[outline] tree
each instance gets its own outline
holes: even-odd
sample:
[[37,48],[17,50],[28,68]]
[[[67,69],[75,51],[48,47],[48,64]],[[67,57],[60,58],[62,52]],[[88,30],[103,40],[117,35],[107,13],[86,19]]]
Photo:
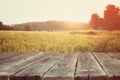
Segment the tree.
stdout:
[[107,6],[105,11],[104,12],[104,21],[105,19],[104,24],[104,28],[105,26],[107,30],[120,30],[120,11],[119,7],[117,7],[114,5],[111,4]]
[[29,26],[25,26],[25,30],[28,31],[30,31],[30,27]]
[[3,24],[0,20],[0,30],[14,30],[13,27],[14,26],[7,25],[3,25]]
[[101,25],[100,22],[101,24],[102,17],[101,19],[97,13],[95,13],[91,15],[90,25],[94,28],[92,29],[99,29]]
[[3,24],[0,20],[0,30],[4,29],[3,28]]
[[0,27],[4,25],[3,24],[0,20]]
[[112,19],[118,17],[119,11],[120,11],[119,7],[114,6],[116,5],[111,5],[111,4],[107,6],[105,11],[104,12],[104,18],[107,19]]
[[120,30],[120,8],[115,6],[116,5],[109,4],[111,5],[108,5],[104,11],[104,17],[103,18],[99,17],[100,16],[96,13],[92,14],[91,17],[90,24],[93,28],[94,29],[100,29],[113,30]]

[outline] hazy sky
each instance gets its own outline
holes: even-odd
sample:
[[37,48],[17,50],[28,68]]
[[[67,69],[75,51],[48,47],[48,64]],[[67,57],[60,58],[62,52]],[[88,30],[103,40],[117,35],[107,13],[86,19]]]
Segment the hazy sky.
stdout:
[[106,5],[110,4],[114,4],[118,6],[120,5],[120,0],[0,0],[0,21],[1,21],[6,24],[22,23],[23,22],[38,21],[55,20],[68,20],[72,21],[87,22],[89,21],[91,14],[97,12],[101,17],[103,13],[104,8],[105,10]]

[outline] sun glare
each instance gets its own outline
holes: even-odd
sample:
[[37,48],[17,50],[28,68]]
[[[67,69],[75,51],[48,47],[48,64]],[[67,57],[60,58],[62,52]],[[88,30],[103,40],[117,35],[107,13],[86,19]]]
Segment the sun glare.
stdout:
[[67,20],[72,21],[87,22],[89,21],[91,14],[96,12],[97,13],[102,16],[103,14],[103,10],[105,9],[106,5],[111,4],[120,5],[119,0],[107,0],[103,1],[99,0],[91,0],[93,1],[87,0],[2,0],[0,4],[0,11],[1,9],[0,16],[0,20],[4,22],[5,23],[11,24],[13,23],[17,23],[33,21],[39,21],[56,20],[63,20],[63,21]]

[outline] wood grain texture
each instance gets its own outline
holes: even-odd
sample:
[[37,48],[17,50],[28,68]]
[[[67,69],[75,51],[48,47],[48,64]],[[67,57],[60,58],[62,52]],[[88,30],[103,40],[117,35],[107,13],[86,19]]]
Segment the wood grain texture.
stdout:
[[0,56],[0,62],[1,62],[6,59],[8,59],[12,57],[22,55],[21,53],[1,53]]
[[[31,53],[29,54],[23,54],[11,57],[12,58],[8,58],[0,61],[0,70],[1,68],[2,67],[6,65],[13,64],[25,59],[28,57],[32,56],[38,53]],[[8,53],[8,55],[9,55],[9,54]]]
[[106,75],[102,68],[100,66],[95,59],[91,54],[92,53],[79,53],[78,57],[78,61],[75,75],[75,80],[106,80]]
[[120,60],[119,60],[115,58],[113,58],[108,55],[104,53],[93,53],[93,54],[99,62],[103,68],[107,75],[107,79],[110,80],[120,80]]
[[41,77],[53,66],[56,62],[62,58],[62,55],[50,54],[49,55],[45,55],[45,56],[35,61],[36,63],[28,68],[25,69],[21,71],[16,74],[13,75],[15,76],[11,76],[11,80],[21,80],[23,78],[25,80],[41,80]]
[[36,60],[38,58],[43,57],[41,56],[46,54],[40,53],[36,54],[35,54],[31,56],[28,56],[26,59],[26,57],[21,60],[16,62],[16,61],[13,63],[9,63],[9,65],[3,65],[5,66],[1,68],[0,71],[0,76],[7,76],[5,75],[10,76],[18,72],[19,71],[20,71],[25,68],[29,67],[30,65],[34,64],[34,60]]
[[7,59],[3,60],[2,61],[0,64],[0,71],[3,69],[8,68],[8,67],[13,65],[21,61],[26,59],[27,58],[33,56],[31,55],[36,55],[34,54],[25,54],[17,56]]
[[119,59],[120,61],[120,53],[106,53],[113,58]]
[[77,54],[65,54],[65,58],[64,56],[63,59],[59,61],[45,74],[42,79],[45,80],[74,80],[74,75],[76,66],[77,58]]
[[15,53],[9,53],[11,54],[6,53],[0,54],[0,80],[120,80],[120,56],[119,58],[120,53],[104,53],[100,52],[88,53],[86,52],[78,54],[71,53],[65,54],[53,54],[55,53],[50,54],[41,52],[39,53],[20,54],[19,53],[13,54]]

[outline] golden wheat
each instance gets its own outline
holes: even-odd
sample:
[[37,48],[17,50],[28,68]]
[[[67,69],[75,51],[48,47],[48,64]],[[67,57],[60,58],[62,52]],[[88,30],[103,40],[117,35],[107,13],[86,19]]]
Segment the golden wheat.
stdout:
[[105,31],[93,31],[87,30],[85,31],[75,31],[57,32],[36,32],[28,31],[30,32],[20,31],[0,31],[0,52],[45,52],[58,53],[62,53],[79,52],[99,52],[97,51],[106,52],[120,52],[120,32],[118,31],[111,31],[113,32]]

